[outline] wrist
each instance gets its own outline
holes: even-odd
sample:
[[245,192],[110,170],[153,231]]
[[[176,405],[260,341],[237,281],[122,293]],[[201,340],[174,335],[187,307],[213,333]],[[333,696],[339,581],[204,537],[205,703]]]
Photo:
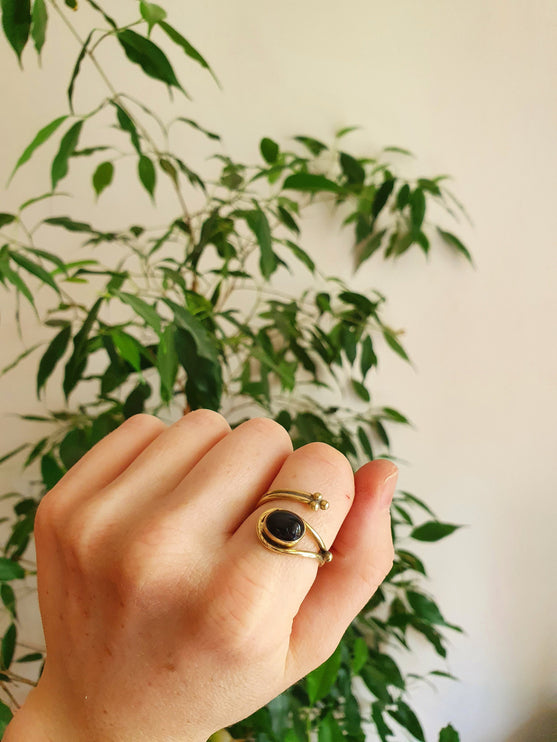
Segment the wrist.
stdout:
[[32,696],[35,691],[33,688],[25,702],[15,714],[6,729],[2,738],[2,742],[54,742],[53,738],[47,734],[42,716],[37,713],[33,706],[33,701]]

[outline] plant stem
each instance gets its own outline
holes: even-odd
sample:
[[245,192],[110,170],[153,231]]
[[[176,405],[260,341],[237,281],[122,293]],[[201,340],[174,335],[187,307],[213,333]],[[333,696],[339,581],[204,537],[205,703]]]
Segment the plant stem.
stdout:
[[[136,121],[129,111],[96,58],[92,50],[87,50],[87,55],[91,61],[116,102],[120,105],[122,109],[136,124],[142,135],[152,148],[158,159],[162,156],[156,144],[149,133],[139,121]],[[177,182],[174,178],[170,178],[173,184],[178,201],[184,217],[184,221],[188,228],[188,231],[193,242],[195,238],[191,224],[191,220],[188,208],[182,193]],[[52,5],[64,23],[83,48],[84,42],[74,27],[63,12],[58,6],[56,0],[50,0]]]

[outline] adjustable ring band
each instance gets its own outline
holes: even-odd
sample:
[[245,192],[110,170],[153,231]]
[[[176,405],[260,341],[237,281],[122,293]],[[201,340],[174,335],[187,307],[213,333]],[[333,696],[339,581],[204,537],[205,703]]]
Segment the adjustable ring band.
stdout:
[[274,490],[265,494],[259,501],[258,506],[271,500],[280,499],[291,499],[302,502],[309,505],[312,509],[316,511],[320,509],[326,511],[329,507],[329,502],[323,499],[323,497],[319,492],[311,493],[302,491],[288,490]]
[[[333,556],[326,546],[322,538],[309,523],[295,513],[281,508],[273,508],[262,513],[257,524],[257,535],[262,544],[271,551],[316,559],[320,566],[331,561]],[[313,493],[291,490],[274,490],[267,493],[260,499],[258,506],[269,501],[280,499],[289,499],[305,503],[314,511],[328,509],[329,504],[320,493]],[[312,551],[296,548],[306,534],[312,535],[318,547],[318,551]]]

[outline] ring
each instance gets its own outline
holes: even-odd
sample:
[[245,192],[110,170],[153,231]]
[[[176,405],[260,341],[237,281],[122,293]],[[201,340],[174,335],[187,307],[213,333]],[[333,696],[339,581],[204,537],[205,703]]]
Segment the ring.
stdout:
[[[262,544],[269,550],[280,553],[284,553],[316,559],[320,566],[331,561],[333,556],[326,546],[323,540],[313,527],[297,514],[291,511],[279,508],[273,508],[262,513],[257,524],[257,535]],[[329,504],[320,493],[309,493],[291,490],[274,490],[264,495],[259,502],[258,506],[271,500],[282,499],[291,499],[305,503],[313,510],[328,510]],[[307,533],[312,536],[318,547],[318,551],[311,551],[295,548]]]

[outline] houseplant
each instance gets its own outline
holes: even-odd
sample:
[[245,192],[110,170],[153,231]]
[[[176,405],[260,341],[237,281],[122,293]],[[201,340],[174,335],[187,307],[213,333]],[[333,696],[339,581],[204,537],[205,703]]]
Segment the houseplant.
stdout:
[[[11,583],[19,579],[33,580],[34,570],[26,556],[32,535],[34,513],[40,499],[92,445],[130,416],[143,410],[173,419],[186,410],[205,406],[222,412],[233,426],[255,413],[272,416],[289,431],[296,447],[317,439],[339,448],[353,462],[389,454],[389,426],[409,422],[395,407],[376,407],[370,394],[379,353],[386,349],[409,361],[399,335],[385,320],[385,297],[375,291],[357,293],[337,277],[326,277],[302,243],[303,212],[319,201],[354,234],[353,265],[362,272],[372,257],[397,260],[414,248],[427,254],[441,242],[470,259],[467,249],[454,234],[429,222],[429,205],[434,203],[450,213],[459,207],[440,178],[405,179],[394,171],[388,148],[378,157],[355,157],[344,147],[349,128],[339,131],[331,146],[303,134],[284,147],[268,136],[259,140],[260,161],[253,165],[238,162],[220,148],[218,136],[193,119],[181,77],[167,55],[167,46],[184,55],[184,61],[214,74],[206,59],[169,22],[162,6],[139,1],[136,15],[122,23],[93,1],[1,0],[3,32],[19,58],[31,41],[40,56],[49,31],[49,18],[56,16],[81,45],[68,73],[68,109],[38,132],[16,163],[12,177],[48,142],[57,146],[50,168],[50,190],[31,194],[15,213],[0,212],[0,280],[19,302],[27,302],[48,336],[45,342],[23,350],[1,373],[9,373],[31,354],[37,359],[36,392],[40,400],[59,374],[64,407],[22,417],[46,428],[45,434],[6,453],[2,460],[21,455],[24,469],[41,474],[25,493],[4,493],[14,498],[13,519],[0,563],[0,598],[12,620],[2,639],[0,682],[7,701],[15,705],[10,689],[27,661],[40,672],[41,653],[24,653],[18,643],[17,600]],[[400,726],[418,740],[425,739],[419,721],[407,701],[407,681],[389,650],[393,643],[408,649],[412,633],[421,634],[443,658],[446,652],[442,628],[452,628],[423,586],[425,566],[400,540],[436,541],[455,531],[455,525],[440,522],[424,502],[409,492],[398,492],[393,504],[393,532],[397,546],[396,561],[386,582],[354,622],[331,659],[255,715],[229,730],[234,738],[278,742],[310,739],[315,732],[321,742],[364,739],[363,724],[370,720],[381,740],[391,740]],[[70,170],[91,179],[91,195],[102,200],[131,161],[139,190],[154,200],[163,190],[174,198],[177,210],[164,226],[135,223],[107,229],[75,207],[46,218],[41,209],[57,197]],[[121,50],[121,62],[175,92],[175,117],[167,123],[145,103],[116,88],[102,59],[108,44]],[[196,171],[170,136],[176,126],[186,127],[217,150],[206,174]],[[87,64],[97,71],[105,87],[101,100],[78,99],[79,84]],[[81,247],[79,260],[65,260],[42,243],[54,230]],[[279,285],[285,270],[306,276],[304,290],[294,293]],[[354,684],[358,678],[372,694],[369,711],[355,699]],[[75,10],[90,20],[90,31],[81,38],[72,21]],[[44,311],[36,306],[38,287],[55,301]],[[441,742],[459,739],[450,725],[440,732]],[[11,714],[8,704],[1,705],[5,725]]]

